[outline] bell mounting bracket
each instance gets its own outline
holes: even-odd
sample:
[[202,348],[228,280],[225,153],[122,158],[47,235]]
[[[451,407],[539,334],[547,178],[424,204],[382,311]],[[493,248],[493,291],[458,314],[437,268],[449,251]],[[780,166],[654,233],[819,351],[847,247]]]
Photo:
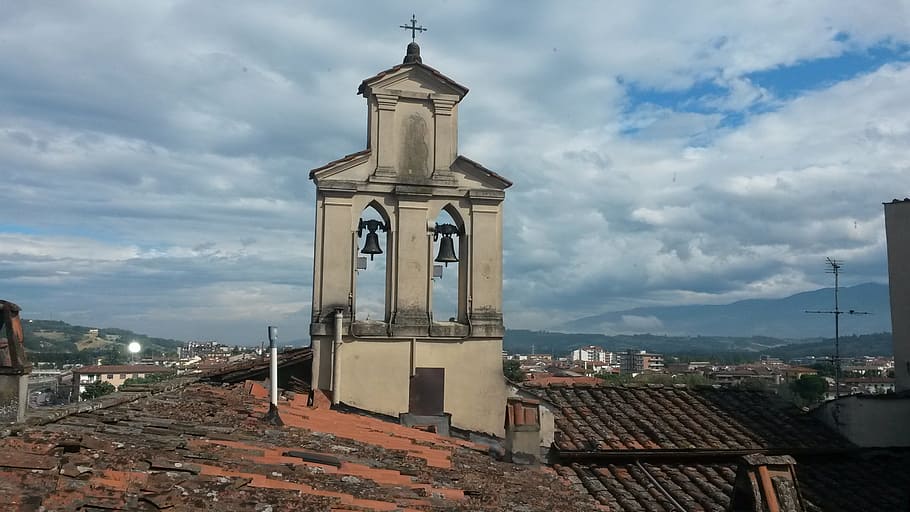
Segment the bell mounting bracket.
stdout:
[[447,223],[441,224],[437,223],[433,230],[433,240],[437,241],[440,235],[447,237],[454,235],[462,236],[463,233],[461,231],[458,227],[452,224]]
[[358,238],[362,237],[363,229],[367,229],[369,233],[373,233],[380,229],[383,232],[387,232],[387,228],[386,224],[381,221],[372,219],[366,220],[360,219],[358,225],[357,232]]

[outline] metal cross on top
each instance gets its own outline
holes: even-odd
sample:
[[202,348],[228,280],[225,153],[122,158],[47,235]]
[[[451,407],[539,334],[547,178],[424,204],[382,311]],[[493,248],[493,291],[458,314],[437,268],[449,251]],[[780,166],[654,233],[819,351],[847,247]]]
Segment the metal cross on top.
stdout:
[[420,32],[427,31],[427,29],[421,26],[416,26],[416,15],[412,14],[411,22],[411,26],[405,25],[401,25],[400,28],[412,31],[412,42],[414,42],[416,38],[416,33]]

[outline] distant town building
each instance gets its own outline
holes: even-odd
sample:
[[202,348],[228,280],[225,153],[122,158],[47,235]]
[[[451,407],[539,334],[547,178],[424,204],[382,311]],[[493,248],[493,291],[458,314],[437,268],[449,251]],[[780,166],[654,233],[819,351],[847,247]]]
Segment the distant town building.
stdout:
[[570,360],[577,363],[578,362],[588,363],[599,362],[608,365],[613,365],[618,363],[616,355],[612,352],[606,351],[601,347],[591,345],[586,347],[579,348],[573,351],[570,356]]
[[771,366],[780,366],[784,364],[784,363],[781,359],[765,355],[761,355],[759,363],[764,365]]
[[619,354],[619,360],[620,372],[623,374],[631,374],[640,373],[646,371],[662,371],[664,368],[664,358],[662,354],[650,353],[644,350],[637,351],[630,349]]
[[845,391],[850,394],[872,394],[872,395],[893,393],[895,388],[895,379],[891,378],[844,378]]
[[716,370],[708,376],[718,384],[724,386],[740,386],[748,382],[757,383],[761,383],[769,388],[780,385],[782,378],[782,374],[772,367],[762,365],[742,365],[738,366],[726,367]]
[[807,375],[817,375],[818,371],[816,369],[812,368],[797,366],[790,366],[781,370],[781,374],[783,378],[784,382],[788,384]]
[[73,369],[73,400],[77,402],[87,385],[97,382],[107,382],[117,388],[130,378],[142,378],[151,375],[172,373],[176,370],[167,367],[150,365],[93,365]]
[[221,344],[216,341],[188,341],[184,347],[178,347],[178,356],[182,359],[189,359],[197,357],[203,359],[213,359],[228,358],[231,354],[232,348]]

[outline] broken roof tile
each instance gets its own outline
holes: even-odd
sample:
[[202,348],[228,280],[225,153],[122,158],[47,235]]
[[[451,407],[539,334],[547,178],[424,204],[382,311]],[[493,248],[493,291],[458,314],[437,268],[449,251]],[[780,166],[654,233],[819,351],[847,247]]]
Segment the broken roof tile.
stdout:
[[[280,402],[280,411],[288,426],[277,428],[264,425],[260,419],[267,406],[267,399],[244,393],[242,384],[219,387],[197,383],[181,389],[108,400],[104,409],[87,403],[64,414],[42,419],[43,424],[28,424],[15,428],[16,437],[0,438],[0,450],[15,467],[0,467],[0,502],[24,509],[71,510],[160,510],[219,507],[228,510],[358,510],[479,510],[492,511],[595,510],[597,505],[551,472],[521,468],[492,460],[479,445],[389,423],[376,418],[331,410],[323,403],[316,408],[307,407],[303,393]],[[295,451],[319,454],[338,466],[291,456]],[[40,466],[46,470],[18,466]]]

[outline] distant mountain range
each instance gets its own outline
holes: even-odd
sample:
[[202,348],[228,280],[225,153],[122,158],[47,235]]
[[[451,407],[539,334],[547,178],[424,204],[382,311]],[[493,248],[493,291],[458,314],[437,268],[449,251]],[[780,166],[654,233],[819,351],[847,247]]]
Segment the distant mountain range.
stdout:
[[[643,307],[580,318],[554,327],[555,330],[571,333],[645,333],[675,336],[722,336],[745,337],[762,336],[783,339],[801,339],[834,336],[834,319],[832,314],[810,314],[806,310],[834,310],[834,288],[825,288],[778,299],[756,299],[744,300],[725,305],[700,305]],[[869,314],[845,314],[841,316],[840,331],[842,335],[887,332],[891,331],[889,292],[886,284],[867,283],[839,289],[839,302],[841,311],[869,312]]]
[[[822,357],[834,355],[834,338],[812,338],[799,340],[764,337],[700,336],[666,336],[649,334],[621,335],[586,334],[520,330],[507,330],[504,338],[503,349],[510,353],[528,354],[532,353],[565,356],[578,347],[592,345],[599,346],[610,352],[624,351],[628,349],[649,351],[690,360],[706,360],[725,363],[741,363],[755,361],[761,354],[788,360],[810,356]],[[869,334],[844,336],[840,338],[840,355],[844,357],[879,356],[889,356],[893,354],[892,336],[888,331]]]

